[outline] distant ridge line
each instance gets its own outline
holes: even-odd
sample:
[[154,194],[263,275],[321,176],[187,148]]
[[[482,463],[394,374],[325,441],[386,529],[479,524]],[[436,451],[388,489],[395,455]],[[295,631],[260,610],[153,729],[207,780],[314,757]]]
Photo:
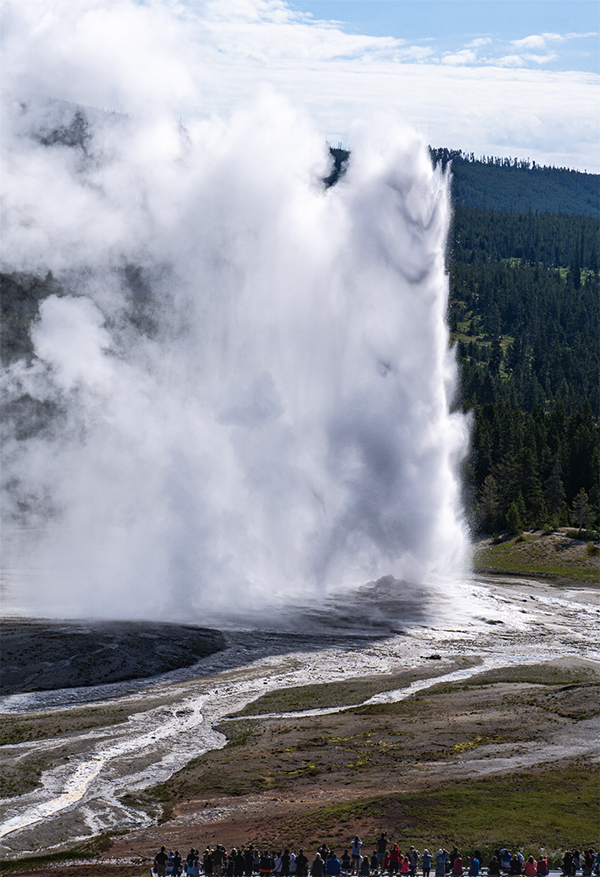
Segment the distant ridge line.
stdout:
[[[581,171],[538,164],[530,159],[506,158],[484,156],[480,159],[459,150],[428,147],[433,162],[445,169],[450,165],[452,202],[456,206],[477,208],[512,213],[531,213],[574,214],[600,218],[600,175]],[[339,145],[328,147],[333,160],[332,172],[324,181],[327,186],[333,185],[344,175],[350,159],[350,151]]]

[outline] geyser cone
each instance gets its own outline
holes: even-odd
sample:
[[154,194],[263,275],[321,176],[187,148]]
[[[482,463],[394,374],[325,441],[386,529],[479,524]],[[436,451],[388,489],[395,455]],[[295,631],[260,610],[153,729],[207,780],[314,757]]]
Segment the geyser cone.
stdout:
[[[18,272],[17,282],[50,272],[31,331],[33,356],[14,356],[5,373],[5,393],[12,406],[4,444],[5,524],[13,549],[10,601],[37,613],[74,616],[199,618],[234,607],[236,612],[358,585],[385,575],[418,583],[459,570],[468,547],[455,466],[466,445],[465,419],[448,411],[456,372],[445,323],[447,292],[444,252],[449,215],[447,182],[416,135],[391,122],[356,130],[347,174],[329,190],[321,183],[330,168],[328,152],[308,121],[279,99],[269,95],[227,121],[190,121],[184,129],[163,120],[121,119],[47,100],[12,106],[4,137],[13,175],[7,184],[6,272]],[[75,124],[86,135],[66,141]]]

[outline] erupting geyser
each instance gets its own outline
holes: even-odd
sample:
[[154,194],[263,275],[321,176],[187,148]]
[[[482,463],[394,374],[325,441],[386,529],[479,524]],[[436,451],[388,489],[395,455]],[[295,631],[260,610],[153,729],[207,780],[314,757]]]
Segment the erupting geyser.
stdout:
[[178,125],[160,113],[128,118],[37,97],[10,98],[4,117],[4,271],[25,287],[34,276],[44,280],[30,334],[33,353],[12,356],[4,372],[5,417],[3,511],[11,574],[10,601],[37,613],[72,616],[204,618],[231,607],[243,612],[388,576],[417,583],[459,571],[468,546],[456,467],[466,445],[466,421],[449,410],[456,375],[445,322],[447,295],[444,254],[449,215],[447,182],[416,135],[389,120],[356,127],[347,174],[328,190],[329,154],[321,136],[304,116],[275,95],[263,94],[252,106],[233,112],[227,120],[188,119]]

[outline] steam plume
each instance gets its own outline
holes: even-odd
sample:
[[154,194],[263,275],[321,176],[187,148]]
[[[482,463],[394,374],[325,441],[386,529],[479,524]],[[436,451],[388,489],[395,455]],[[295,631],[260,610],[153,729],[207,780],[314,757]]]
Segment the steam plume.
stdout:
[[17,76],[5,106],[5,270],[21,284],[33,276],[48,278],[30,334],[33,354],[14,357],[5,370],[4,517],[19,602],[37,614],[200,618],[233,605],[237,610],[358,585],[385,575],[418,583],[459,571],[468,550],[456,469],[466,444],[465,420],[448,412],[456,376],[445,324],[447,293],[444,252],[449,216],[447,181],[430,163],[427,150],[415,133],[388,119],[356,126],[348,171],[336,186],[324,189],[330,158],[321,136],[304,114],[269,91],[223,118],[197,113],[178,124],[164,108],[164,98],[137,115],[125,116],[26,93]]

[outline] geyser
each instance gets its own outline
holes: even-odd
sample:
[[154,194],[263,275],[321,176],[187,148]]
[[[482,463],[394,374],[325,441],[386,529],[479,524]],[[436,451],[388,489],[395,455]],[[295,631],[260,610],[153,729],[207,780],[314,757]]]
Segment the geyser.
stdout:
[[206,619],[213,613],[256,613],[293,599],[315,600],[328,591],[358,586],[384,575],[419,584],[459,572],[468,546],[456,467],[468,440],[465,419],[449,410],[456,374],[445,321],[448,286],[443,260],[450,211],[447,182],[416,134],[389,120],[355,127],[348,172],[334,187],[324,188],[331,161],[321,136],[303,115],[270,92],[224,119],[191,118],[179,126],[160,113],[132,119],[37,97],[10,99],[4,116],[5,224],[3,269],[21,289],[40,277],[38,313],[30,327],[31,348],[13,354],[4,371],[5,421],[3,480],[4,539],[12,589],[6,599],[27,611],[45,615]]

